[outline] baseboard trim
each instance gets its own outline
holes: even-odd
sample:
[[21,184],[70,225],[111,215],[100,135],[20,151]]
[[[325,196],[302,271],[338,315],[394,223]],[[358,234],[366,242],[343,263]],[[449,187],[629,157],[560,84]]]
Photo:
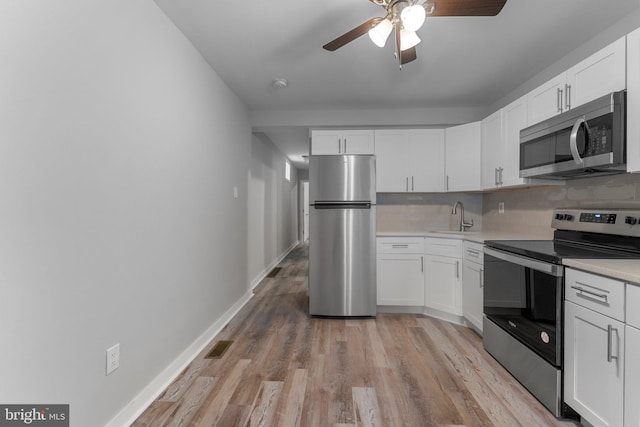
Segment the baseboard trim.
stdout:
[[464,323],[464,317],[462,316],[449,313],[439,310],[428,307],[424,307],[423,314],[432,317],[452,323],[465,326]]
[[251,281],[250,286],[251,291],[267,276],[269,272],[281,262],[282,262],[287,255],[299,244],[299,240],[297,240],[278,257],[273,261],[260,273]]
[[222,329],[254,295],[250,289],[228,310],[184,351],[160,374],[155,378],[125,407],[113,418],[106,425],[106,427],[115,427],[130,426],[175,379],[205,348]]

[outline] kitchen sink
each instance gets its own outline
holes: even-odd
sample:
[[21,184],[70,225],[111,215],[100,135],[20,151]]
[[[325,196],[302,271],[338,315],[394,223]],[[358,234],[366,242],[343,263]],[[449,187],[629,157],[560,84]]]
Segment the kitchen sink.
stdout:
[[432,231],[432,233],[441,234],[461,235],[465,235],[472,234],[480,233],[480,231],[468,231],[440,230],[434,230],[436,231]]

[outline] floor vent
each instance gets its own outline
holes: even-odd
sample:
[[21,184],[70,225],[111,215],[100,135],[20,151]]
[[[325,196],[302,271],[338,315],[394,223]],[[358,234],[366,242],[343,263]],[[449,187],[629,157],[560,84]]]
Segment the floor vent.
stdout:
[[207,359],[220,359],[233,342],[234,341],[230,341],[223,340],[217,342],[209,353],[204,357]]
[[271,278],[275,277],[280,271],[283,268],[281,267],[275,267],[268,273],[266,277]]

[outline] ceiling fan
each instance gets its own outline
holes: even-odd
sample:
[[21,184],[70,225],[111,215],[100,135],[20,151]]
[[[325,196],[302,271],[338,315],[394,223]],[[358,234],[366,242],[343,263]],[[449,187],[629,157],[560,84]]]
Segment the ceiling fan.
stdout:
[[391,32],[395,29],[395,54],[402,68],[403,64],[409,63],[417,58],[415,46],[421,41],[416,32],[423,24],[427,15],[432,17],[443,16],[495,16],[501,11],[507,0],[372,0],[368,0],[383,7],[386,12],[385,16],[372,18],[364,23],[323,46],[325,50],[334,51],[368,32],[373,43],[383,48]]

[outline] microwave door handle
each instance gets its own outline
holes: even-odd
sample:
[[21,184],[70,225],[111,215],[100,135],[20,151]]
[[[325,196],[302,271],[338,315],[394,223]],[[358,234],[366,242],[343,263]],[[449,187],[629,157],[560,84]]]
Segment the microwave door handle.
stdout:
[[576,121],[571,131],[569,143],[572,156],[576,164],[582,164],[583,160],[580,155],[578,151],[577,144],[577,136],[580,128],[583,124],[585,128],[585,137],[588,141],[589,135],[589,128],[587,123],[584,117],[579,117]]

